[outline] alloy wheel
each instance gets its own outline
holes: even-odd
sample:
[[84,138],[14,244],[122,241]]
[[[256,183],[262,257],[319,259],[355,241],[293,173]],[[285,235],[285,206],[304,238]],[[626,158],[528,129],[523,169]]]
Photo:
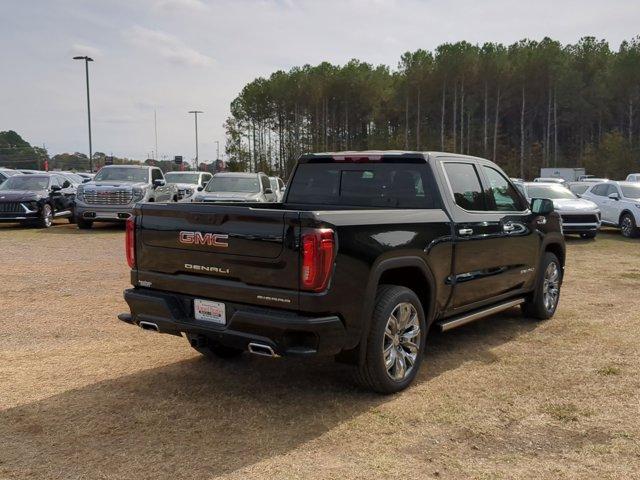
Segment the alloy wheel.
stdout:
[[545,308],[548,312],[552,312],[555,310],[559,297],[560,271],[556,262],[551,262],[547,267],[544,274],[543,293],[543,300]]
[[410,302],[404,302],[396,305],[386,323],[383,341],[383,356],[387,373],[392,380],[401,381],[413,371],[419,352],[421,336],[420,322],[416,308]]
[[632,233],[633,227],[632,219],[627,215],[625,215],[622,220],[621,225],[621,229],[623,236],[628,237],[630,237]]
[[51,207],[47,204],[46,203],[43,207],[43,219],[45,227],[49,228],[52,224],[52,220],[53,216]]

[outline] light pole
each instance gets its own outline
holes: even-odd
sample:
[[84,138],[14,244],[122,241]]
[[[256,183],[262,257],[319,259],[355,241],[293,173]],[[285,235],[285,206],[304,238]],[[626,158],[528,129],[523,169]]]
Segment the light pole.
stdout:
[[75,60],[84,60],[85,64],[86,81],[87,103],[88,126],[89,142],[89,171],[92,172],[93,171],[92,164],[92,143],[91,124],[90,103],[89,82],[88,63],[94,61],[93,59],[87,56],[76,56],[72,58]]
[[216,140],[215,142],[216,144],[216,160],[220,159],[219,158],[219,150],[220,142]]
[[195,161],[195,170],[197,171],[199,168],[198,144],[198,125],[197,121],[198,115],[204,112],[197,110],[192,110],[194,111],[190,111],[187,113],[194,114],[195,126],[195,154],[196,152]]

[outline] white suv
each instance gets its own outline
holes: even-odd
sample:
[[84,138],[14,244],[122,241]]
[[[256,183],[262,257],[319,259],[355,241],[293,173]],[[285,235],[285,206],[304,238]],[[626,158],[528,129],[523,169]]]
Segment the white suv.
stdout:
[[626,179],[626,181],[631,182],[640,182],[640,173],[632,173],[634,174],[629,174]]
[[600,207],[603,225],[614,226],[620,228],[622,233],[626,237],[636,237],[640,235],[640,231],[637,226],[640,225],[640,184],[636,182],[626,182],[609,181],[611,182],[598,183],[589,188],[581,197],[592,201]]

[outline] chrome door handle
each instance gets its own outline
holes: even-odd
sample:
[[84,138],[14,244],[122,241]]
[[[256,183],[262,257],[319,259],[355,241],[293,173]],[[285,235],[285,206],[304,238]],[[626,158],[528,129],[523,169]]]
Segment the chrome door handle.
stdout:
[[465,236],[474,234],[473,233],[473,229],[469,228],[462,228],[458,230],[458,233],[461,235],[465,235]]

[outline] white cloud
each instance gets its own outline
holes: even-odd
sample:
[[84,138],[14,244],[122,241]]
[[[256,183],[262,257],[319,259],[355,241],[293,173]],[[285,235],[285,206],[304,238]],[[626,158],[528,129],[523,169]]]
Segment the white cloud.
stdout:
[[168,33],[139,26],[135,26],[125,32],[126,39],[133,45],[155,53],[173,63],[197,67],[205,67],[210,65],[214,62],[212,58],[189,47],[177,37]]
[[89,56],[93,58],[101,57],[102,51],[98,48],[78,43],[76,43],[71,46],[71,56]]
[[155,5],[155,9],[162,11],[174,12],[179,11],[201,12],[206,11],[208,7],[200,0],[159,0]]

